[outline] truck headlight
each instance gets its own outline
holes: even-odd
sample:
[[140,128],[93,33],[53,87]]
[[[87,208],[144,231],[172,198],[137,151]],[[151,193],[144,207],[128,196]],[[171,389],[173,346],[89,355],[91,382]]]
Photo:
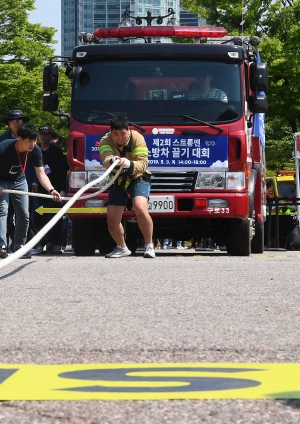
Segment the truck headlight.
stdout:
[[225,172],[199,172],[197,178],[195,189],[224,189],[225,187]]
[[197,190],[204,190],[202,189],[212,190],[216,189],[218,190],[223,189],[227,189],[240,190],[245,188],[245,174],[241,172],[198,172],[195,188]]
[[241,172],[227,172],[226,175],[226,188],[229,189],[234,189],[238,190],[246,188],[245,187],[245,174]]
[[75,188],[79,189],[85,186],[86,184],[86,172],[71,172],[70,175],[69,180],[69,184],[70,188]]
[[[105,173],[103,172],[91,171],[93,172],[88,172],[88,182],[94,181],[95,180]],[[107,183],[108,175],[107,177],[95,185],[93,186],[96,187],[104,187]]]

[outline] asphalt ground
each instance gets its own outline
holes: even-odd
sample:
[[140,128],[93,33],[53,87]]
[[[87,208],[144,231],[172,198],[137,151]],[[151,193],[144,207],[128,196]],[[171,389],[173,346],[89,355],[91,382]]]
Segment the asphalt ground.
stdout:
[[[137,363],[299,363],[299,327],[300,307],[299,276],[300,252],[266,252],[262,255],[252,255],[248,258],[228,256],[226,252],[197,252],[189,251],[158,251],[156,260],[143,259],[141,255],[119,259],[106,259],[102,256],[88,257],[75,257],[71,251],[58,256],[39,255],[30,260],[19,260],[2,270],[0,280],[0,352],[2,364],[62,364]],[[222,400],[104,401],[6,401],[0,403],[0,423],[154,423],[300,423],[300,399],[254,400],[228,399]]]

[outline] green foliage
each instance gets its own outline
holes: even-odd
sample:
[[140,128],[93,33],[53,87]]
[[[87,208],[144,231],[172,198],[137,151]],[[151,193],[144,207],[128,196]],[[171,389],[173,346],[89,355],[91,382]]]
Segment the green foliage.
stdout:
[[0,19],[2,23],[0,27],[0,63],[22,63],[27,69],[32,69],[37,66],[47,58],[53,54],[53,49],[50,45],[56,42],[53,38],[56,31],[54,28],[43,27],[39,24],[33,24],[28,22],[28,15],[30,11],[34,10],[34,0],[1,0]]
[[293,169],[294,163],[290,160],[293,147],[293,137],[286,134],[285,130],[292,133],[299,131],[300,120],[300,0],[183,0],[182,4],[185,9],[199,14],[208,20],[210,25],[223,26],[228,30],[230,35],[256,35],[261,37],[260,52],[262,61],[267,63],[269,68],[269,88],[267,93],[269,108],[267,116],[266,135],[266,153],[268,170],[273,173],[278,169]]
[[300,82],[300,49],[299,45],[300,29],[299,17],[300,7],[300,0],[294,2],[292,7],[285,7],[269,15],[268,22],[270,26],[269,37],[263,39],[261,46],[263,58],[269,65],[270,85],[268,92],[269,107],[268,117],[281,117],[289,123],[292,132],[297,132],[300,122],[300,92],[299,88]]
[[195,43],[195,39],[194,38],[184,37],[173,37],[172,40],[173,43]]
[[[194,13],[199,14],[202,18],[206,18],[211,25],[218,26],[223,26],[228,30],[231,35],[235,35],[240,34],[241,36],[242,31],[246,34],[255,32],[255,24],[258,22],[262,15],[266,10],[267,6],[271,1],[252,0],[243,2],[240,0],[183,0],[182,5],[185,9]],[[241,26],[242,18],[243,17],[245,21]],[[242,11],[242,7],[244,7],[244,14]]]
[[[24,114],[31,117],[31,122],[37,127],[43,124],[51,125],[53,130],[60,131],[66,141],[68,130],[65,125],[65,121],[42,110],[43,89],[42,85],[44,65],[54,53],[52,45],[56,42],[53,38],[56,30],[52,28],[44,27],[39,24],[28,23],[28,14],[34,7],[35,0],[1,0],[0,15],[1,24],[0,31],[0,118],[6,117],[10,109],[21,109]],[[60,107],[67,113],[70,109],[70,80],[65,76],[64,68],[59,67],[60,81],[58,93],[60,101]],[[7,127],[0,120],[0,133],[7,131]]]
[[294,142],[293,135],[288,124],[284,119],[276,117],[278,118],[266,119],[265,126],[266,133],[268,137],[266,145],[266,155],[267,171],[267,175],[270,176],[276,175],[277,170],[295,170],[295,162],[293,158],[294,152]]

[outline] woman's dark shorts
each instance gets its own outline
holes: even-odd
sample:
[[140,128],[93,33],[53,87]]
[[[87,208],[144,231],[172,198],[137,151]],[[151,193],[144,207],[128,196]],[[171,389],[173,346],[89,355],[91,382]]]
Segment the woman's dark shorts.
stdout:
[[122,206],[126,207],[128,200],[128,195],[129,193],[131,199],[137,196],[142,196],[148,199],[150,194],[150,189],[151,185],[149,181],[145,181],[144,179],[140,178],[130,183],[128,189],[128,193],[121,186],[114,185],[109,189],[108,200],[107,205],[111,205]]

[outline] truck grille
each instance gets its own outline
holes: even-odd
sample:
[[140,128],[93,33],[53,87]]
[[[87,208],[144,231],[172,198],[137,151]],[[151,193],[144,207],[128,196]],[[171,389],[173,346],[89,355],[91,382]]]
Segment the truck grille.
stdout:
[[151,192],[192,192],[195,184],[196,172],[152,172],[151,181]]

